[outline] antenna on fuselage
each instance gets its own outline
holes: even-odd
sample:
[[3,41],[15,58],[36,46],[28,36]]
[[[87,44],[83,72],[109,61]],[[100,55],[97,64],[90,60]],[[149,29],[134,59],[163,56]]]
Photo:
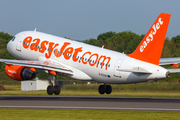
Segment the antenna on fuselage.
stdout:
[[104,46],[104,44],[102,47],[103,50]]
[[36,32],[36,28],[35,27],[34,32]]

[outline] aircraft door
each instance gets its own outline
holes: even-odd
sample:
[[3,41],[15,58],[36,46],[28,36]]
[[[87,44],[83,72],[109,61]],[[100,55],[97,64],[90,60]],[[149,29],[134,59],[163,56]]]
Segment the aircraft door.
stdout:
[[117,60],[117,61],[114,68],[114,77],[118,77],[121,78],[120,71],[115,70],[118,69],[120,69],[120,67],[123,61],[124,60],[121,59]]
[[16,49],[17,51],[21,52],[21,45],[22,41],[20,39],[18,42],[17,40]]
[[21,52],[21,49],[23,38],[25,38],[25,34],[24,34],[19,37],[21,38],[17,40],[16,46],[16,50],[20,52]]

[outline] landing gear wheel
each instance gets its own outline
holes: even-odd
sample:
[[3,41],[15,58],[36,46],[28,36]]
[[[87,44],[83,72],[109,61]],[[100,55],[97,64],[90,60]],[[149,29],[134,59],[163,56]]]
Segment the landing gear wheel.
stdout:
[[111,94],[112,90],[112,89],[111,85],[106,85],[106,94]]
[[47,87],[47,91],[48,95],[52,95],[54,92],[54,87],[51,85]]
[[98,89],[98,90],[100,94],[104,94],[105,92],[104,86],[105,87],[104,85],[100,85]]
[[55,85],[54,88],[54,93],[55,95],[59,95],[60,93],[60,86],[59,85]]

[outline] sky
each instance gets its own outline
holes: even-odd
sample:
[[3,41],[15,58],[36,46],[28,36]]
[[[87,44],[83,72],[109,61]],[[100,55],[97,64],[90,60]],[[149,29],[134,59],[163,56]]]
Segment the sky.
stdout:
[[67,37],[76,40],[84,40],[92,38],[96,39],[99,34],[111,31],[115,32],[130,31],[140,35],[142,34],[146,34],[149,29],[161,12],[163,12],[171,14],[171,18],[166,36],[170,38],[180,35],[180,0],[0,0],[0,32],[4,32],[14,36],[16,34],[22,31],[33,30],[37,27],[37,31],[39,31],[62,37]]

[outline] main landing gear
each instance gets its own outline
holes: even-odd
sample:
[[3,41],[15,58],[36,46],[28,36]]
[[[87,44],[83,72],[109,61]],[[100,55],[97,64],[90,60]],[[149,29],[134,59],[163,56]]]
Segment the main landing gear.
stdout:
[[53,85],[49,85],[47,88],[47,91],[48,95],[52,95],[54,92],[55,95],[59,95],[60,93],[60,86],[59,85],[55,85],[55,75],[49,73],[48,76],[48,77],[51,81]]
[[106,93],[107,94],[111,94],[112,90],[112,89],[111,85],[109,85],[103,84],[105,85],[100,85],[98,89],[99,93],[102,94]]
[[47,87],[47,91],[48,95],[52,95],[54,92],[55,95],[59,95],[60,93],[60,86],[58,85],[52,86],[54,85],[50,85]]

